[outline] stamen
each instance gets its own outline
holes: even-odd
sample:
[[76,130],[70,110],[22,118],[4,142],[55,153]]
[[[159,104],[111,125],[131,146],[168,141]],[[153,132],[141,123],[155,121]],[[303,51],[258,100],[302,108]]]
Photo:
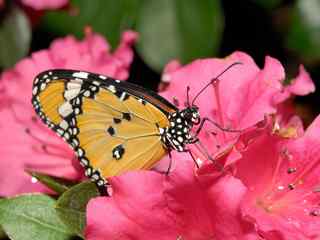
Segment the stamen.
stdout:
[[293,184],[289,184],[288,186],[289,190],[294,190],[295,189],[295,185]]
[[[224,126],[224,122],[223,119],[221,103],[220,98],[219,83],[220,81],[218,80],[213,83],[215,93],[215,97],[217,105],[218,120],[219,124],[221,124],[221,126]],[[224,131],[222,131],[223,142],[226,138],[226,135]]]
[[[301,184],[305,181],[303,179],[311,172],[313,171],[320,162],[320,159],[317,159],[317,161],[312,162],[306,165],[302,170],[295,178],[294,185]],[[308,152],[307,156],[305,156],[305,159],[310,159],[311,157],[312,156],[318,154],[314,152],[318,150],[314,150],[313,152]]]
[[310,213],[311,216],[320,216],[320,210],[316,209],[318,210],[312,210]]
[[288,174],[291,174],[296,172],[298,170],[296,168],[290,167],[289,167],[287,171]]

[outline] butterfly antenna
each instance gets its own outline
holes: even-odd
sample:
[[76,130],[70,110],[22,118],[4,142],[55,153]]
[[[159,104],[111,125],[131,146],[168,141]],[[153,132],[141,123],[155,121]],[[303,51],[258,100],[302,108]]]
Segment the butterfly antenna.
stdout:
[[190,90],[190,86],[187,86],[187,106],[190,107],[190,95],[189,94]]
[[232,64],[225,69],[217,76],[210,80],[210,82],[205,85],[198,93],[194,98],[192,102],[192,105],[194,105],[195,100],[199,97],[204,90],[219,79],[223,74],[236,65],[242,64],[242,62],[236,62]]

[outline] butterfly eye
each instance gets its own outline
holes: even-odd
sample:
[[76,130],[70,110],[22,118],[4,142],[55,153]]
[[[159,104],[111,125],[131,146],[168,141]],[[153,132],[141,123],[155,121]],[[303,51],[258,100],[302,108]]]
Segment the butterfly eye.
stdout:
[[200,117],[196,117],[198,118],[192,118],[192,123],[193,121],[194,125],[196,125],[200,124]]
[[191,119],[194,125],[196,125],[200,124],[200,115],[198,111],[196,109],[192,114],[192,115]]

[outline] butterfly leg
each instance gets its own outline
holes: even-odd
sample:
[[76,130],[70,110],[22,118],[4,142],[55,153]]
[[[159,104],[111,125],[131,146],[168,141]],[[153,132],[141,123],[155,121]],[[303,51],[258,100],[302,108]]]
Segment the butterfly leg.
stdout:
[[189,153],[189,154],[193,160],[197,168],[201,168],[200,167],[196,159],[192,153],[190,149],[187,149],[183,152]]
[[194,134],[195,139],[199,134],[203,128],[204,124],[207,122],[211,123],[212,124],[222,131],[231,132],[241,132],[241,130],[236,130],[232,129],[224,128],[214,121],[207,117],[206,117],[202,119],[198,128],[196,131],[195,136]]
[[218,170],[222,171],[224,167],[223,166],[223,165],[213,158],[212,157],[209,153],[205,146],[200,142],[202,141],[199,141],[198,140],[197,145],[202,153],[204,153],[205,156],[206,154],[207,159],[211,161],[218,169]]
[[[195,145],[201,153],[217,167],[220,171],[223,170],[223,166],[218,162],[211,156],[206,148],[199,139],[200,138],[194,138],[192,143],[196,144]],[[197,162],[190,149],[188,149],[184,152],[188,152],[191,156],[193,160],[199,169],[199,164]]]
[[171,151],[168,151],[169,159],[169,165],[167,171],[164,173],[167,175],[169,175],[170,171],[172,167],[172,160],[173,162],[172,158]]

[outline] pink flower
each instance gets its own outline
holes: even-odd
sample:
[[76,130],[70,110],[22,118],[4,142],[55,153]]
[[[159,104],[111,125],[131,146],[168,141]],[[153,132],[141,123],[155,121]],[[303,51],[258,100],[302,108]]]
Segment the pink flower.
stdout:
[[[177,61],[170,62],[166,67],[162,78],[161,95],[174,102],[179,104],[180,109],[186,106],[187,98],[187,86],[190,86],[190,101],[211,80],[225,70],[227,67],[236,62],[241,62],[241,65],[236,65],[222,75],[217,83],[210,86],[203,92],[194,103],[199,107],[201,116],[209,118],[225,128],[236,130],[242,130],[251,127],[264,119],[265,115],[279,113],[279,124],[286,124],[289,122],[302,125],[298,118],[291,119],[295,115],[291,104],[284,104],[283,102],[293,95],[304,95],[314,91],[314,84],[306,71],[300,65],[300,72],[298,77],[294,80],[292,84],[286,87],[283,86],[283,81],[285,77],[284,69],[279,61],[270,57],[266,57],[265,64],[263,69],[259,69],[251,57],[242,52],[236,52],[223,59],[209,59],[197,60],[185,66],[181,66]],[[232,133],[220,130],[208,122],[203,129],[200,139],[208,149],[213,156],[220,153],[234,144],[239,136],[237,132]]]
[[261,233],[266,239],[297,239],[301,240],[314,239],[318,239],[320,235],[319,231],[320,227],[320,162],[320,115],[306,131],[303,137],[295,139],[286,139],[276,134],[271,134],[270,129],[265,131],[246,151],[242,153],[242,159],[236,163],[237,171],[236,176],[249,188],[247,193],[242,201],[242,215],[247,219],[254,223]]
[[[255,194],[254,189],[264,190],[266,186],[254,181],[260,177],[263,183],[272,180],[274,164],[278,159],[273,151],[280,151],[282,146],[293,138],[304,134],[300,119],[294,116],[290,105],[283,103],[295,94],[306,94],[314,89],[313,82],[303,70],[290,87],[283,87],[284,71],[278,60],[268,57],[264,67],[261,71],[249,56],[243,53],[237,52],[224,59],[212,59],[198,60],[186,66],[182,66],[176,61],[168,64],[163,75],[161,94],[181,107],[185,107],[186,97],[186,85],[191,87],[191,99],[212,79],[233,63],[239,61],[244,64],[235,66],[223,75],[215,86],[211,86],[194,102],[200,107],[201,117],[208,116],[225,127],[245,130],[235,135],[206,125],[201,139],[206,143],[210,151],[219,161],[226,162],[236,174],[237,179],[228,172],[216,172],[212,164],[205,164],[198,171],[187,154],[173,152],[173,157],[176,167],[167,177],[154,172],[141,171],[128,173],[111,179],[113,190],[112,198],[101,197],[91,200],[87,208],[87,218],[86,239],[92,240],[103,239],[238,239],[259,239],[263,236],[269,239],[277,239],[282,233],[272,228],[260,228],[261,215],[256,215]],[[277,123],[272,129],[274,136],[265,138],[269,141],[262,141],[270,129],[272,119]],[[276,117],[264,117],[269,114],[281,114]],[[295,85],[301,86],[294,90]],[[297,135],[291,135],[295,130]]]
[[[251,126],[264,119],[265,114],[276,113],[276,107],[273,103],[273,97],[283,89],[281,82],[284,78],[284,70],[281,64],[275,59],[267,56],[264,69],[259,69],[250,56],[241,52],[236,52],[226,58],[222,59],[209,59],[197,60],[183,67],[179,67],[177,63],[168,67],[163,77],[169,84],[166,90],[160,93],[171,101],[175,97],[182,108],[186,100],[186,86],[190,86],[190,100],[211,80],[232,64],[239,61],[243,65],[237,65],[230,69],[221,76],[217,84],[208,87],[194,103],[200,108],[200,113],[202,117],[208,117],[225,128],[234,129],[244,129]],[[220,131],[208,123],[204,128],[205,130],[201,136],[203,141],[209,146],[209,152],[214,153],[221,147],[239,134]]]
[[247,190],[240,181],[229,175],[222,175],[215,173],[200,175],[195,174],[193,163],[180,158],[179,164],[176,170],[168,176],[150,171],[131,172],[121,176],[112,178],[111,183],[113,187],[113,196],[96,198],[90,201],[87,207],[87,215],[86,240],[111,239],[157,239],[161,240],[178,239],[188,240],[225,239],[258,239],[252,224],[239,218],[239,207],[240,201]]
[[36,10],[41,10],[54,9],[58,9],[66,5],[69,1],[67,0],[21,0],[23,4],[32,8]]
[[136,38],[136,33],[129,31],[124,33],[120,44],[113,54],[110,53],[108,44],[101,35],[88,32],[86,37],[83,41],[79,41],[71,36],[61,39],[55,40],[48,50],[43,50],[33,53],[31,57],[24,59],[17,63],[15,67],[3,73],[0,80],[0,117],[0,152],[1,156],[0,165],[0,172],[1,176],[0,187],[0,195],[10,195],[18,193],[36,191],[43,191],[43,187],[38,184],[31,184],[31,177],[25,173],[25,169],[31,169],[53,175],[69,178],[76,178],[80,175],[78,162],[74,161],[74,154],[65,143],[53,133],[48,128],[38,121],[30,102],[31,96],[32,82],[35,76],[42,71],[55,68],[66,68],[90,71],[108,75],[120,79],[126,79],[128,75],[128,69],[133,57],[131,46],[134,42]]

